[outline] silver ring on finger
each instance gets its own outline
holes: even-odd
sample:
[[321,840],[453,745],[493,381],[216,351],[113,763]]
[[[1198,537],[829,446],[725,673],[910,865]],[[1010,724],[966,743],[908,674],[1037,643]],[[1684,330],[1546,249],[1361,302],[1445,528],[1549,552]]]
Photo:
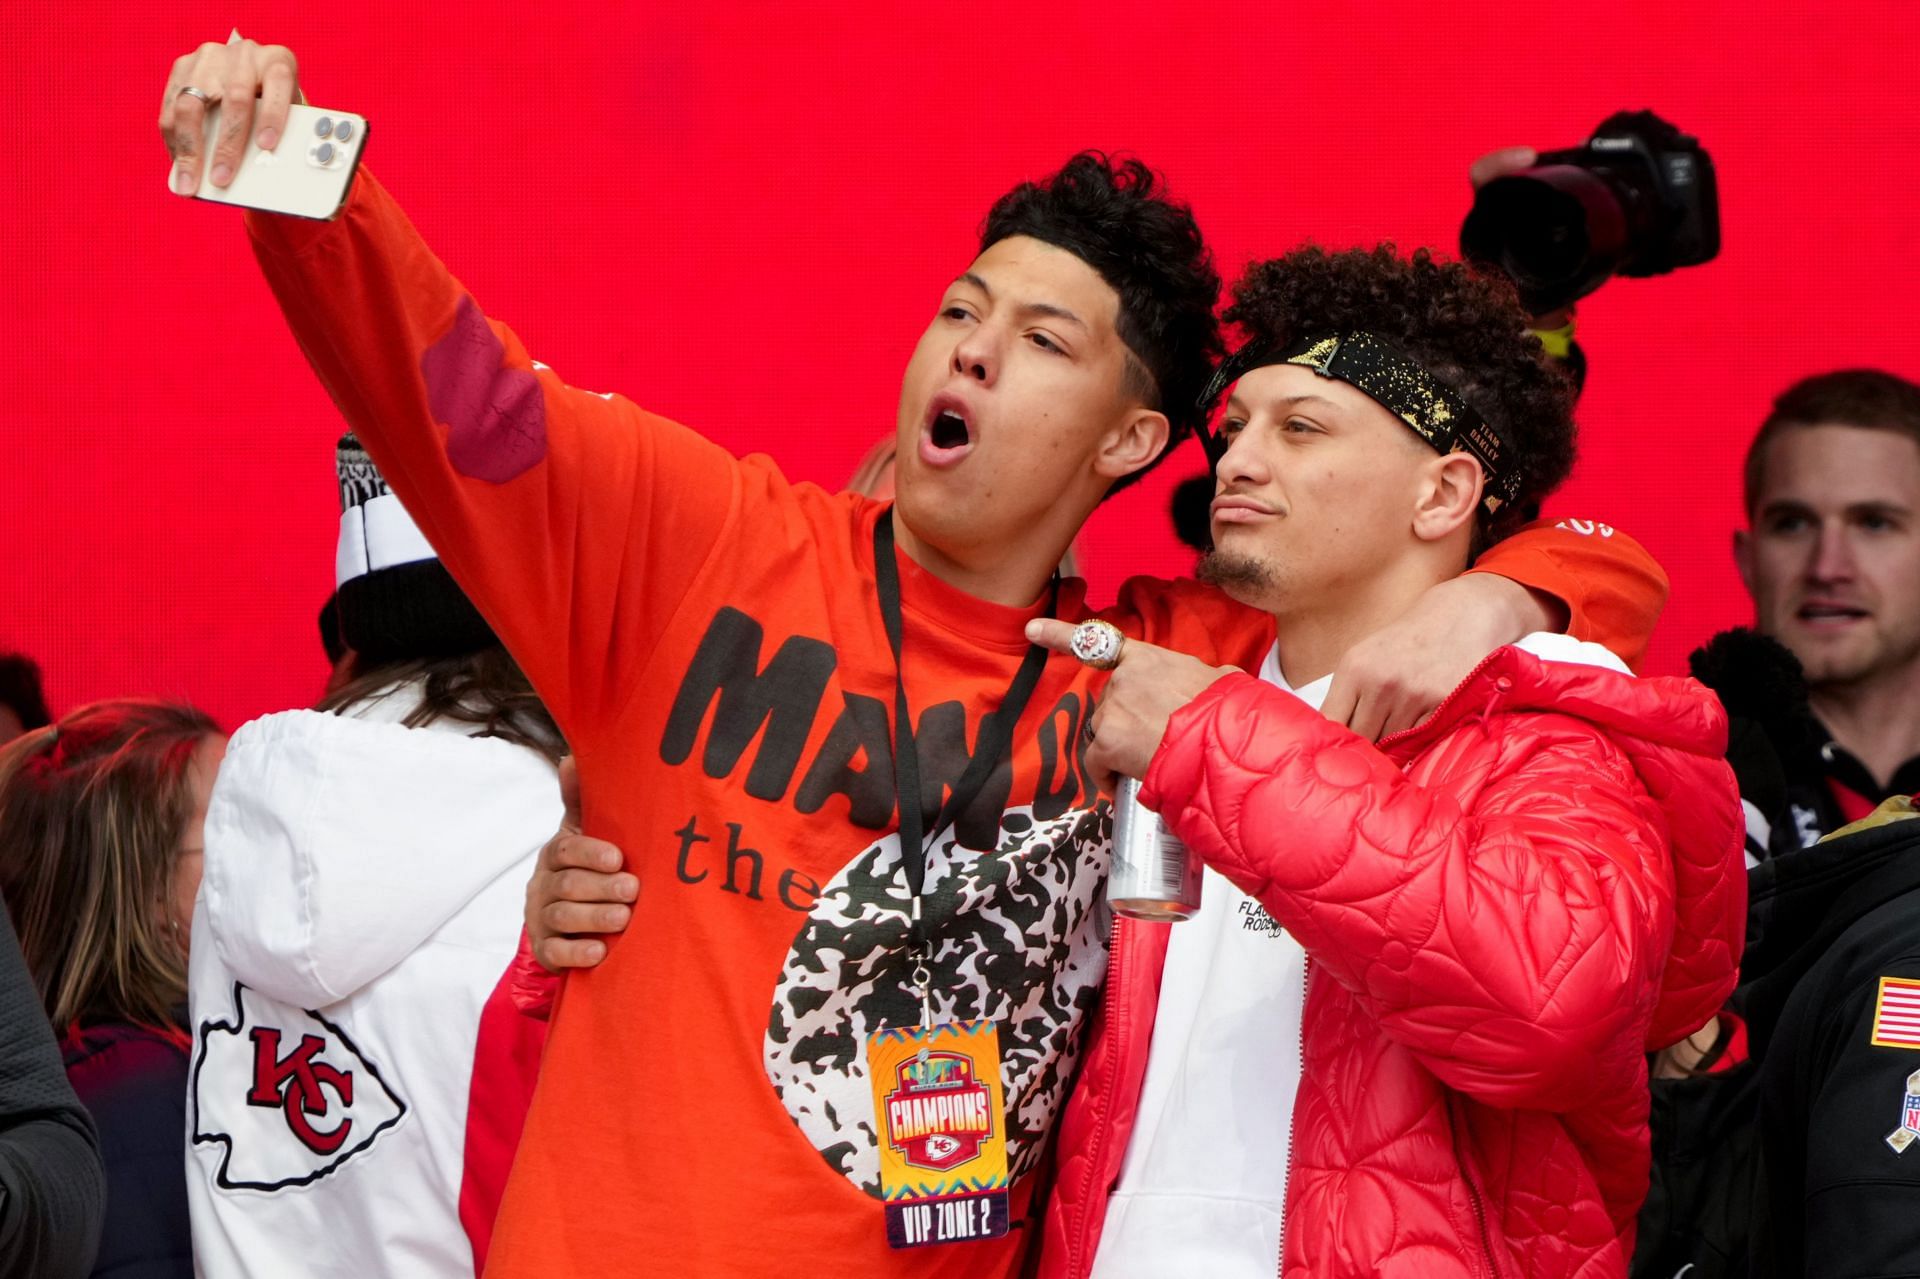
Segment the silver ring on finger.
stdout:
[[1120,663],[1126,638],[1118,628],[1105,621],[1094,620],[1081,623],[1073,632],[1069,646],[1072,654],[1088,667],[1100,670],[1112,670]]
[[194,97],[205,105],[212,105],[214,100],[208,93],[192,85],[186,85],[179,88],[176,93],[176,97],[183,95]]

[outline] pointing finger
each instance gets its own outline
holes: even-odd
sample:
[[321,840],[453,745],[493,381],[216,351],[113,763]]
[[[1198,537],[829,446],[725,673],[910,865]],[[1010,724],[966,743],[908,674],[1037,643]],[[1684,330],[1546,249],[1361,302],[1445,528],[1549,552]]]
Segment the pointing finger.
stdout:
[[1029,641],[1056,653],[1072,655],[1072,638],[1076,628],[1074,624],[1051,618],[1039,618],[1029,622],[1026,628],[1026,636]]

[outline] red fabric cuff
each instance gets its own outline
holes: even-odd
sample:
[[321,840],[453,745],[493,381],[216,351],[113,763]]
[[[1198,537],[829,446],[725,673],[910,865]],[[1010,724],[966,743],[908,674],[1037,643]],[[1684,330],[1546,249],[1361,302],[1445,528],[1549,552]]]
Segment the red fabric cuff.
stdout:
[[544,1022],[549,1019],[561,985],[561,977],[546,970],[532,954],[530,938],[523,929],[518,950],[507,974],[507,983],[512,1002],[522,1015]]
[[243,220],[249,235],[257,247],[284,255],[297,256],[334,235],[338,226],[362,213],[377,196],[386,194],[363,164],[355,174],[347,197],[333,219],[322,220],[249,209],[243,210]]
[[1707,1074],[1720,1074],[1728,1072],[1747,1061],[1751,1054],[1746,1023],[1737,1014],[1724,1009],[1718,1014],[1721,1024],[1721,1030],[1710,1060],[1701,1072]]

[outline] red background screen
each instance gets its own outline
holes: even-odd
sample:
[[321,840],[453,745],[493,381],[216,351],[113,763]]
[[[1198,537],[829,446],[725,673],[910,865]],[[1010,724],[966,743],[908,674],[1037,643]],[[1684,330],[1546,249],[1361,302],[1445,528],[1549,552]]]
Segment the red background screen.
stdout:
[[[1580,336],[1591,357],[1580,467],[1548,513],[1598,518],[1639,536],[1669,569],[1675,589],[1649,668],[1668,674],[1712,631],[1750,616],[1727,550],[1740,516],[1738,462],[1773,393],[1807,372],[1868,363],[1916,377],[1913,58],[1920,19],[1906,2],[1851,6],[1418,4],[1191,6],[1104,3],[916,5],[186,3],[85,8],[32,1],[12,7],[6,62],[16,133],[0,323],[13,361],[1,644],[42,660],[56,713],[101,696],[150,692],[193,699],[227,722],[313,700],[325,673],[314,617],[329,590],[337,511],[330,452],[341,423],[297,352],[248,254],[235,212],[170,196],[153,124],[170,59],[238,23],[249,36],[294,46],[311,100],[370,118],[368,161],[486,308],[575,386],[619,391],[740,451],[769,451],[795,476],[837,485],[894,418],[899,371],[994,196],[1086,147],[1133,151],[1167,174],[1211,238],[1223,275],[1302,242],[1453,246],[1468,201],[1467,164],[1499,144],[1573,145],[1613,109],[1651,107],[1703,138],[1719,168],[1725,250],[1709,267],[1607,286],[1582,307]],[[1164,514],[1172,483],[1202,467],[1192,447],[1096,516],[1081,549],[1098,600],[1132,572],[1175,573],[1189,565]]]

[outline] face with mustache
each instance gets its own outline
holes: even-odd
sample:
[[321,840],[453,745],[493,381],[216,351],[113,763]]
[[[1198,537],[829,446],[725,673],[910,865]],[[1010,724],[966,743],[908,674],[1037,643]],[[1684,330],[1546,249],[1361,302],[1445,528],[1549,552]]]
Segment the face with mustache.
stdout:
[[1215,467],[1216,493],[1211,509],[1214,550],[1202,564],[1201,575],[1240,601],[1283,617],[1338,607],[1363,611],[1371,595],[1393,591],[1395,573],[1413,554],[1446,542],[1464,563],[1480,482],[1478,466],[1463,454],[1440,455],[1384,407],[1354,387],[1296,365],[1276,364],[1250,370],[1231,389],[1218,431],[1225,450]]
[[1813,686],[1854,684],[1920,664],[1920,443],[1897,431],[1827,424],[1785,429],[1769,441],[1747,531],[1735,534],[1735,554],[1742,577],[1755,604],[1756,627],[1793,650]]

